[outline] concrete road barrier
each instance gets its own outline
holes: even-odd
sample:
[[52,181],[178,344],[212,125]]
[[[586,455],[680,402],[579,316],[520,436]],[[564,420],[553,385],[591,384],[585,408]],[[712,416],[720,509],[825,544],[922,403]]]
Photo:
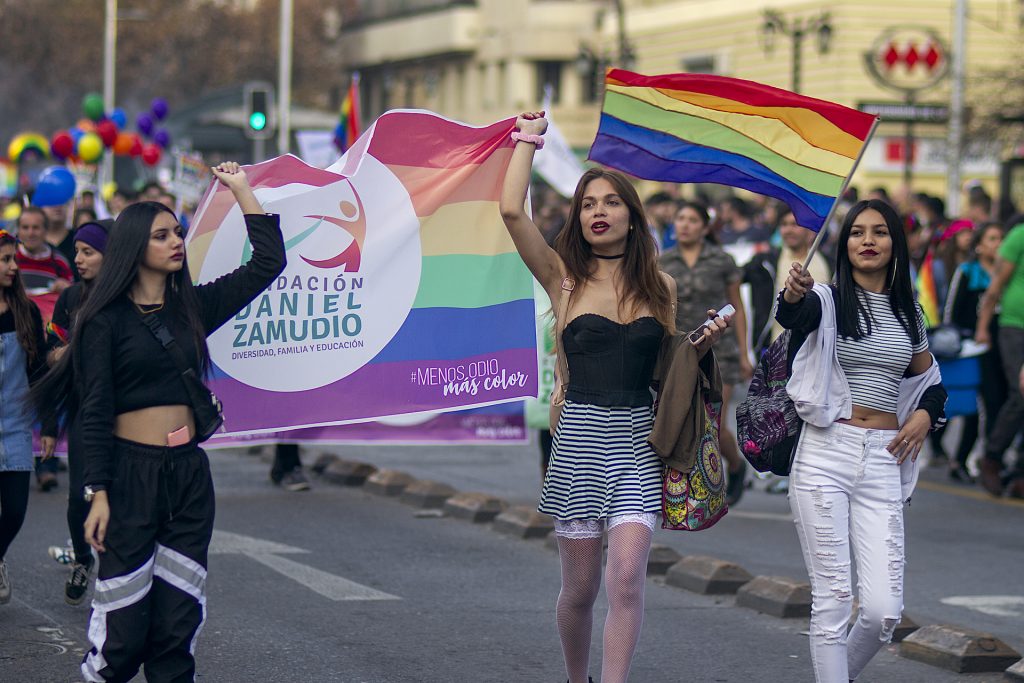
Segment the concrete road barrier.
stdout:
[[993,635],[954,625],[931,625],[922,627],[902,641],[899,652],[904,657],[961,673],[998,672],[1004,671],[1021,659],[1021,655]]
[[475,523],[486,523],[490,522],[508,507],[508,503],[496,497],[487,494],[469,492],[471,493],[458,493],[447,500],[444,504],[444,512],[454,518],[466,520]]
[[739,565],[719,559],[705,556],[687,556],[682,558],[669,569],[666,575],[666,584],[701,594],[734,594],[744,585],[751,581],[754,577]]
[[809,584],[786,577],[778,577],[758,576],[744,585],[738,590],[736,603],[763,613],[782,618],[809,617],[811,608],[811,590]]

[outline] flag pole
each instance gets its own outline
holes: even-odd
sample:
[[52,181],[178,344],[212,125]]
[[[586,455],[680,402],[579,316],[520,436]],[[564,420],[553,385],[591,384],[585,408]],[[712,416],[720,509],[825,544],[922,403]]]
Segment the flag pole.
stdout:
[[853,175],[857,168],[871,140],[880,121],[880,118],[876,116],[867,136],[852,167],[844,180],[842,186],[818,232],[814,241],[809,250],[805,261],[802,267],[803,271],[806,272],[811,260],[818,249],[824,236],[828,229],[828,225],[835,213],[839,203],[848,188]]

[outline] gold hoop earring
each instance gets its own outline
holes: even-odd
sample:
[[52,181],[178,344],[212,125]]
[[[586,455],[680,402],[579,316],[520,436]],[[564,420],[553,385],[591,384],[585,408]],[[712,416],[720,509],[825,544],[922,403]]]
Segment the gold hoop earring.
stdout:
[[894,256],[893,261],[893,269],[892,274],[890,279],[889,288],[891,289],[893,288],[897,270],[898,262],[898,258]]

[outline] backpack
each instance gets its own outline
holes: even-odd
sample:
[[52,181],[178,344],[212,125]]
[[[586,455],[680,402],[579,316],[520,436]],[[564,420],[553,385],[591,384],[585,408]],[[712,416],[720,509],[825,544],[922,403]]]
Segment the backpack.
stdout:
[[795,407],[786,390],[792,366],[792,359],[799,347],[791,348],[792,332],[786,329],[781,336],[768,346],[757,364],[746,397],[736,408],[737,439],[740,451],[757,472],[770,472],[782,476],[788,476],[803,423],[796,412]]

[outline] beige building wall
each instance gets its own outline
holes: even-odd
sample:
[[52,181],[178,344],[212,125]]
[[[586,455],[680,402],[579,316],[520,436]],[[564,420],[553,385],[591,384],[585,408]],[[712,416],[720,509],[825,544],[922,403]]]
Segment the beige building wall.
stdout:
[[539,107],[545,72],[558,80],[559,96],[552,113],[574,146],[589,146],[598,110],[596,98],[586,102],[584,83],[575,63],[585,42],[589,42],[600,29],[599,17],[606,3],[601,0],[479,0],[475,3],[453,2],[421,3],[436,7],[361,23],[344,24],[339,39],[343,63],[348,69],[361,71],[364,118],[370,120],[386,110],[399,107],[424,108],[474,124],[484,124]]
[[[901,95],[877,85],[865,67],[864,55],[882,32],[891,27],[913,25],[930,27],[949,45],[951,41],[953,9],[952,0],[633,0],[627,15],[628,34],[637,54],[637,71],[651,74],[684,71],[687,64],[714,63],[716,73],[790,89],[792,84],[792,39],[777,34],[770,50],[763,31],[765,9],[775,10],[789,22],[799,19],[807,21],[827,13],[832,31],[828,53],[819,52],[816,35],[807,35],[802,44],[801,93],[853,107],[864,101],[899,101]],[[986,78],[986,71],[1004,64],[1021,37],[1017,0],[969,0],[966,105],[976,101],[977,85]],[[881,123],[875,141],[852,182],[863,190],[879,184],[897,192],[902,186],[902,172],[883,161],[885,145],[896,144],[905,132],[904,124]],[[914,124],[915,135],[936,141],[929,145],[934,162],[914,173],[913,189],[945,196],[945,172],[936,166],[934,157],[947,134],[946,125]],[[964,159],[963,180],[980,179],[992,195],[996,195],[998,150],[980,158]],[[920,98],[926,102],[949,103],[948,78]],[[614,30],[608,18],[604,31]]]

